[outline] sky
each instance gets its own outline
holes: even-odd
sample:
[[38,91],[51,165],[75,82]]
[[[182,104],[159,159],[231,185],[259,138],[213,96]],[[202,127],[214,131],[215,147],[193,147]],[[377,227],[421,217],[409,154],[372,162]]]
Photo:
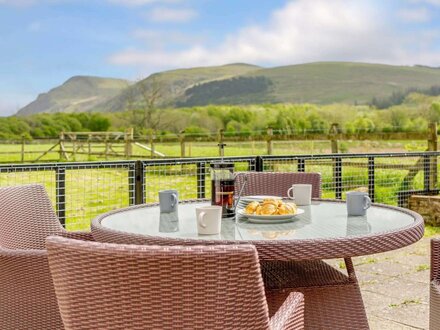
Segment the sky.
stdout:
[[241,62],[269,67],[320,61],[351,61],[406,65],[420,64],[440,67],[440,0],[174,0],[0,0],[0,116],[11,115],[43,93],[61,84],[72,76],[85,75],[139,80],[152,73],[179,68],[216,65]]

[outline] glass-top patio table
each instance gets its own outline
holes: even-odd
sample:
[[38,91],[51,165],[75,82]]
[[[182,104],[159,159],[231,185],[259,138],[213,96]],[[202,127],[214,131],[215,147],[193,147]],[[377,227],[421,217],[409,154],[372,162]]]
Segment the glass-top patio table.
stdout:
[[[345,202],[329,200],[314,200],[310,206],[300,206],[305,212],[295,217],[292,222],[277,224],[259,224],[251,223],[244,217],[238,216],[234,219],[222,219],[222,232],[218,235],[197,235],[195,207],[210,204],[208,200],[180,202],[177,213],[160,214],[158,204],[147,204],[111,211],[99,216],[92,221],[92,233],[96,241],[127,244],[172,245],[229,244],[253,244],[257,249],[268,300],[269,314],[278,309],[278,304],[286,299],[289,292],[298,291],[305,295],[305,329],[368,329],[368,323],[362,298],[351,257],[389,251],[409,245],[417,241],[424,235],[424,225],[422,217],[417,213],[401,208],[377,204],[373,204],[364,217],[348,217]],[[321,259],[344,258],[347,275],[332,267]]]
[[206,199],[178,204],[178,212],[161,214],[157,204],[149,204],[125,208],[106,213],[96,218],[92,224],[92,231],[96,232],[97,227],[115,235],[127,233],[134,239],[150,240],[150,243],[163,245],[171,240],[173,244],[228,244],[247,243],[254,244],[257,248],[261,259],[278,260],[325,259],[350,257],[388,251],[409,245],[419,240],[423,235],[424,228],[421,216],[414,212],[401,208],[375,204],[368,210],[366,216],[347,216],[346,206],[344,202],[329,200],[314,200],[310,206],[300,206],[305,212],[293,218],[292,222],[277,224],[257,224],[249,222],[245,217],[239,215],[234,219],[223,219],[221,233],[217,235],[198,235],[195,214],[195,207],[210,204]]

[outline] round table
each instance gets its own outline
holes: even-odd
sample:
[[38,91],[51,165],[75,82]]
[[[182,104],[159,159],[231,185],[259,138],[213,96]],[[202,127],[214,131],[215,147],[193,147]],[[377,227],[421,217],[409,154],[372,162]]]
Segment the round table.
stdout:
[[[261,264],[261,270],[266,290],[266,296],[271,306],[280,307],[276,304],[285,300],[288,293],[292,291],[302,292],[305,297],[305,329],[368,329],[368,322],[360,290],[351,257],[388,251],[409,245],[421,239],[425,230],[422,216],[412,211],[396,207],[374,204],[363,217],[348,217],[345,202],[328,200],[314,200],[310,206],[299,206],[306,212],[293,218],[291,222],[279,224],[252,224],[244,217],[238,216],[234,219],[222,219],[222,232],[218,235],[198,235],[195,216],[195,207],[211,204],[207,199],[180,203],[176,213],[161,213],[157,204],[142,205],[111,211],[99,216],[92,221],[92,234],[97,241],[115,243],[161,245],[252,244],[257,248]],[[342,273],[321,259],[344,258],[347,274]]]
[[177,213],[161,213],[157,204],[135,206],[108,212],[93,220],[92,231],[103,230],[115,235],[125,235],[145,239],[145,243],[162,245],[171,244],[252,244],[256,246],[261,260],[299,260],[345,258],[388,251],[409,245],[417,241],[423,236],[424,226],[422,217],[416,213],[406,209],[391,206],[375,204],[368,210],[366,216],[347,216],[346,206],[344,202],[331,200],[314,200],[310,206],[299,206],[306,212],[293,218],[291,222],[279,224],[252,224],[244,217],[238,216],[234,219],[223,219],[221,233],[217,235],[198,235],[194,209],[198,206],[209,205],[209,201],[201,200],[179,204]]

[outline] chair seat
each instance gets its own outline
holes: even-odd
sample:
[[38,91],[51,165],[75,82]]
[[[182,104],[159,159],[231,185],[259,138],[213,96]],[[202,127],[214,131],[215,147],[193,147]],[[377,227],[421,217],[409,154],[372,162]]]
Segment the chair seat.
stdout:
[[350,281],[349,277],[323,261],[317,260],[308,260],[306,261],[267,261],[261,262],[262,274],[266,289],[273,289],[294,288],[315,286],[344,285]]
[[322,261],[294,261],[284,262],[275,261],[271,262],[263,262],[261,266],[270,316],[275,312],[292,291],[304,293],[305,309],[304,321],[306,329],[369,329],[368,323],[358,283],[354,275],[348,276]]

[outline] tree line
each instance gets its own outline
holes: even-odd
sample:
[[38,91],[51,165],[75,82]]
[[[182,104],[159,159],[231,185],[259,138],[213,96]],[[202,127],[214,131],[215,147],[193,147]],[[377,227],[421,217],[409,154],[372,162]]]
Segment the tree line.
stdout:
[[146,136],[152,133],[162,135],[171,133],[175,134],[183,131],[187,134],[201,136],[211,134],[223,129],[226,135],[243,135],[248,136],[265,134],[267,127],[272,127],[275,134],[312,133],[327,133],[333,123],[339,123],[341,130],[349,133],[426,131],[429,122],[440,122],[440,97],[413,93],[409,93],[401,104],[382,109],[367,105],[356,105],[338,104],[326,105],[304,104],[266,104],[235,106],[213,105],[198,107],[157,109],[151,104],[143,108],[136,105],[124,112],[108,113],[70,113],[40,114],[23,117],[12,116],[0,118],[0,139],[5,140],[21,139],[23,135],[26,139],[57,138],[61,131],[123,131],[127,128],[134,127],[136,136]]

